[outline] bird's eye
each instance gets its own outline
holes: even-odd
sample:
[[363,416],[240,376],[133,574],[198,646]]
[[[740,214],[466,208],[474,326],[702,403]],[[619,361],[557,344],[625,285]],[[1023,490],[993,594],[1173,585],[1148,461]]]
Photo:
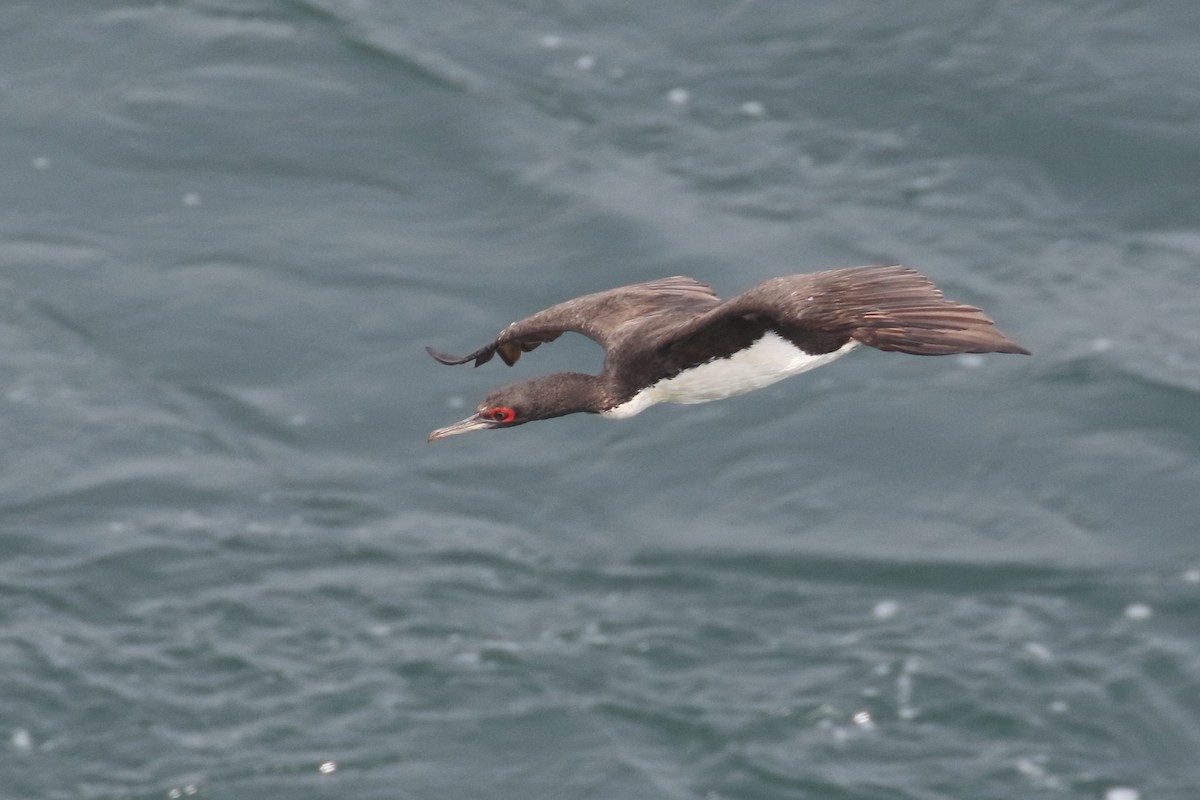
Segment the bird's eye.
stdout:
[[511,408],[505,407],[500,407],[490,410],[489,415],[493,421],[501,423],[510,423],[515,419],[516,415],[515,411]]

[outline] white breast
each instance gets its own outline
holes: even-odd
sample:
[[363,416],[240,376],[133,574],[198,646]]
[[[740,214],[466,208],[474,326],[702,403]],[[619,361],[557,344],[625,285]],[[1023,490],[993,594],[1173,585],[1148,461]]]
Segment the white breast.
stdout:
[[858,342],[852,340],[838,350],[823,355],[813,355],[806,353],[774,332],[768,332],[752,345],[728,358],[716,359],[687,370],[674,377],[660,381],[640,391],[627,402],[601,413],[604,417],[616,419],[631,417],[657,403],[695,404],[717,400],[742,394],[767,386],[785,378],[826,364],[857,348]]

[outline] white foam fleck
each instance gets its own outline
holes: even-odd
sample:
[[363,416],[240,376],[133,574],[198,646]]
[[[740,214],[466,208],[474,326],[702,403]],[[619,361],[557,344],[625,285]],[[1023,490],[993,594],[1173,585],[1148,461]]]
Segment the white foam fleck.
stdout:
[[886,620],[895,617],[900,608],[899,602],[889,599],[877,602],[872,609],[872,613],[875,618],[881,620]]
[[22,728],[16,728],[11,735],[11,743],[13,748],[19,752],[28,752],[33,749],[34,744],[32,735],[28,729]]
[[331,774],[337,770],[337,763],[331,760],[323,762],[319,765],[318,770],[319,773],[324,775]]
[[1152,607],[1144,603],[1133,603],[1124,608],[1124,616],[1129,619],[1134,620],[1144,620],[1150,618],[1153,613]]
[[980,354],[961,354],[958,358],[958,363],[960,367],[967,369],[977,369],[983,366],[985,362],[984,357]]
[[766,112],[765,107],[761,102],[755,101],[748,101],[741,104],[739,108],[740,112],[747,117],[760,118],[764,116]]
[[913,685],[913,677],[917,672],[919,664],[918,659],[910,658],[905,661],[896,679],[898,715],[902,720],[910,720],[916,717],[919,711],[912,703],[914,686]]
[[1105,800],[1139,800],[1140,794],[1137,789],[1130,787],[1109,787],[1104,794]]
[[454,656],[453,660],[458,663],[462,664],[475,665],[479,664],[483,661],[480,653],[473,651],[465,651]]
[[1043,754],[1031,757],[1017,759],[1016,767],[1018,772],[1030,779],[1034,785],[1042,789],[1057,790],[1062,788],[1064,782],[1058,777],[1049,773],[1046,767],[1047,759]]
[[1032,641],[1024,643],[1024,650],[1031,655],[1041,661],[1049,661],[1053,660],[1053,654],[1047,646],[1041,643]]
[[678,87],[670,90],[667,94],[667,99],[670,104],[677,106],[682,106],[687,104],[690,99],[690,93],[684,88]]
[[1045,770],[1039,760],[1035,758],[1022,757],[1016,760],[1016,768],[1019,773],[1028,777],[1041,777],[1045,775]]

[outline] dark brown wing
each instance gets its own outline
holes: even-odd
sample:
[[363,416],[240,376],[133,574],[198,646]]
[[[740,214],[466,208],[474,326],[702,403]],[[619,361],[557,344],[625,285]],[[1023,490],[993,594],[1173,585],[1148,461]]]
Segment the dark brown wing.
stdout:
[[510,325],[502,331],[493,342],[466,356],[454,356],[426,347],[427,352],[440,363],[454,365],[474,361],[476,367],[489,361],[497,352],[507,365],[512,366],[523,353],[556,339],[564,332],[578,332],[595,341],[607,350],[640,322],[659,315],[693,317],[718,306],[721,302],[708,286],[688,277],[675,276],[591,294],[558,304]]
[[921,355],[994,352],[1029,354],[1024,348],[1004,336],[980,309],[944,299],[942,292],[918,271],[897,264],[841,269],[769,279],[674,332],[665,349],[680,351],[711,349],[712,341],[755,338],[765,329],[776,330],[810,355],[832,352],[853,339],[878,349]]

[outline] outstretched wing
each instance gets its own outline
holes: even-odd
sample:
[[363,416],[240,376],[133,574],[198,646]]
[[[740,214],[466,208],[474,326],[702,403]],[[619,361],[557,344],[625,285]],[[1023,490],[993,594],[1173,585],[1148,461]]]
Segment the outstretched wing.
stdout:
[[473,360],[476,367],[489,361],[497,352],[506,365],[512,366],[523,353],[556,339],[564,332],[578,332],[595,341],[607,350],[639,323],[655,317],[668,315],[690,318],[718,306],[720,302],[709,286],[684,276],[675,276],[613,289],[565,301],[508,326],[489,344],[465,356],[455,356],[426,347],[427,352],[440,363],[451,365],[463,364]]
[[834,352],[852,339],[881,350],[923,355],[995,352],[1029,354],[1026,350],[1003,335],[980,309],[944,299],[942,292],[918,271],[898,264],[849,268],[774,278],[762,283],[672,333],[662,347],[686,360],[691,350],[712,352],[714,341],[754,340],[766,329],[774,329],[810,355]]

